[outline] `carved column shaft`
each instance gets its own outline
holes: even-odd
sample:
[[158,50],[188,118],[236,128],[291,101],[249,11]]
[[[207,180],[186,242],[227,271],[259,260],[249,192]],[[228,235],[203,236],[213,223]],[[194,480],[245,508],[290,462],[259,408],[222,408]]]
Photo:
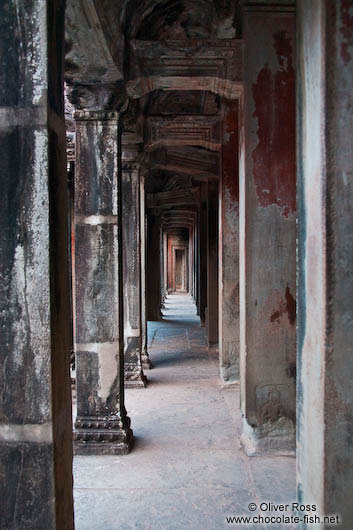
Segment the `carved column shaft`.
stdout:
[[143,373],[141,361],[142,343],[141,298],[141,289],[140,218],[140,165],[137,160],[139,156],[138,143],[125,143],[123,134],[122,149],[122,226],[123,248],[123,283],[124,305],[124,374],[126,387],[137,388],[146,386],[146,378]]
[[76,330],[75,337],[77,396],[77,416],[75,424],[75,450],[77,454],[123,454],[129,451],[132,440],[132,432],[129,427],[130,421],[126,414],[124,403],[122,309],[121,226],[120,188],[118,168],[118,113],[108,111],[79,111],[75,113],[76,125],[75,229],[75,284]]
[[72,486],[72,430],[69,356],[71,344],[67,223],[68,216],[65,129],[62,91],[63,81],[64,2],[52,0],[22,2],[0,2],[1,31],[0,36],[1,61],[0,82],[0,149],[1,153],[0,262],[1,293],[0,298],[0,459],[1,463],[0,496],[0,528],[16,530],[27,528],[46,529],[61,528],[74,529]]
[[149,357],[148,352],[147,318],[146,293],[146,270],[147,266],[146,259],[146,222],[145,191],[145,178],[143,174],[140,174],[140,245],[141,281],[140,288],[141,286],[141,361],[143,370],[152,368],[152,363]]
[[199,261],[198,259],[199,267],[199,314],[202,324],[205,325],[205,313],[207,305],[207,243],[208,245],[207,234],[208,218],[207,214],[208,194],[208,182],[202,182],[200,188],[200,210],[198,227],[199,231],[198,244],[199,242]]
[[220,177],[219,246],[219,340],[220,374],[223,382],[233,382],[239,380],[239,337],[240,333],[239,312],[239,191],[238,136],[238,108],[235,102],[223,102],[224,115],[222,155],[222,169]]
[[210,181],[208,184],[208,204],[207,208],[208,212],[207,235],[207,318],[207,324],[206,328],[207,332],[208,346],[215,346],[218,342],[218,182]]

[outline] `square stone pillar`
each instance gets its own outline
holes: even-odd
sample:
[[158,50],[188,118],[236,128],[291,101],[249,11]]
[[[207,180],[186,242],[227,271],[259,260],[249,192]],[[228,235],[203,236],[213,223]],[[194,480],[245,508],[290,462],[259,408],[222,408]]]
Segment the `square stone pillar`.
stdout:
[[223,102],[223,126],[222,167],[220,179],[219,238],[219,342],[220,376],[224,383],[230,383],[239,380],[240,370],[240,352],[239,291],[239,184],[238,141],[238,102]]
[[[340,524],[336,526],[345,530],[353,528],[352,494],[353,488],[353,448],[352,437],[353,415],[353,264],[352,214],[353,210],[353,181],[352,158],[353,122],[352,118],[353,98],[352,84],[353,76],[352,19],[353,2],[317,1],[308,2],[300,0],[298,4],[298,74],[297,78],[298,126],[298,190],[299,224],[298,279],[298,377],[297,464],[298,502],[316,505],[316,511],[309,514],[337,515]],[[334,528],[336,525],[314,523],[300,526],[315,529]]]
[[195,298],[195,302],[197,310],[197,315],[200,316],[199,301],[199,283],[200,279],[199,268],[199,208],[195,213],[194,237],[194,273],[195,295],[194,293]]
[[164,303],[167,295],[168,287],[168,235],[164,230],[162,233],[163,249],[163,253],[162,257],[163,263],[163,276],[162,281],[163,285],[162,294],[162,300],[161,305],[163,309],[165,307]]
[[141,280],[140,284],[141,290],[141,361],[143,370],[152,368],[152,363],[149,357],[148,352],[147,318],[146,295],[146,266],[147,268],[146,259],[146,226],[145,195],[145,176],[140,173],[140,262]]
[[246,50],[244,69],[244,128],[241,145],[240,241],[241,257],[241,407],[243,418],[242,443],[247,453],[251,455],[269,452],[286,454],[294,452],[295,446],[296,319],[296,196],[295,131],[295,14],[293,7],[278,2],[269,6],[252,4],[244,7],[244,45]]
[[153,321],[159,321],[161,317],[161,253],[160,220],[160,216],[153,213],[154,212],[148,212],[147,235],[147,319]]
[[218,268],[218,204],[219,200],[218,195],[218,181],[210,181],[208,184],[208,200],[207,213],[208,217],[207,228],[207,316],[206,320],[207,324],[206,329],[207,338],[209,346],[214,346],[218,344]]
[[1,352],[0,369],[0,528],[18,530],[29,528],[44,530],[59,528],[73,529],[72,464],[72,435],[70,373],[70,293],[68,247],[68,217],[65,131],[63,101],[63,75],[64,3],[59,1],[0,1],[0,17],[2,30],[0,36],[1,59],[0,78],[0,172],[1,176],[0,213],[0,276],[1,280],[0,311],[1,318],[0,348]]
[[187,289],[194,300],[193,276],[193,227],[191,228],[190,226],[189,231],[188,252],[188,274]]
[[200,185],[200,206],[198,228],[199,233],[198,242],[198,252],[199,260],[198,258],[199,270],[199,315],[203,326],[205,325],[207,301],[207,248],[208,240],[207,236],[208,216],[208,212],[207,208],[208,202],[208,183],[203,181]]
[[123,280],[124,314],[124,370],[125,386],[129,388],[142,388],[146,386],[147,380],[143,372],[141,359],[142,345],[141,298],[141,265],[140,212],[140,164],[135,160],[139,157],[138,143],[130,143],[123,133],[122,144],[122,230],[123,252]]
[[77,396],[77,415],[74,434],[76,454],[125,454],[131,449],[132,433],[124,404],[122,284],[121,201],[121,186],[118,168],[118,113],[111,111],[85,111],[76,111],[75,239],[75,284],[76,330],[75,337]]

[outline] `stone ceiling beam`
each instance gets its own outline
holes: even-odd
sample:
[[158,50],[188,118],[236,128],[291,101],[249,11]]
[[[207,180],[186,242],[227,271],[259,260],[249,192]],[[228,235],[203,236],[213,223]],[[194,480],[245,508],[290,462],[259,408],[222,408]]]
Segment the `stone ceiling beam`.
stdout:
[[204,40],[193,39],[192,41],[147,41],[131,40],[130,45],[130,54],[131,58],[130,79],[127,83],[127,91],[130,97],[139,98],[155,90],[206,90],[220,95],[229,99],[239,98],[242,91],[243,49],[243,43],[240,39]]
[[184,115],[171,118],[164,117],[162,118],[151,117],[146,120],[145,125],[145,146],[146,150],[153,150],[159,148],[164,145],[167,146],[199,146],[214,151],[220,151],[221,147],[221,121],[219,117],[187,116]]
[[189,146],[176,146],[173,148],[169,146],[145,153],[145,163],[151,168],[178,174],[185,174],[193,177],[218,178],[220,164],[219,153],[207,150]]
[[151,193],[147,193],[147,208],[158,208],[167,206],[187,204],[195,204],[199,202],[199,188],[192,188],[185,190],[174,190],[169,192]]

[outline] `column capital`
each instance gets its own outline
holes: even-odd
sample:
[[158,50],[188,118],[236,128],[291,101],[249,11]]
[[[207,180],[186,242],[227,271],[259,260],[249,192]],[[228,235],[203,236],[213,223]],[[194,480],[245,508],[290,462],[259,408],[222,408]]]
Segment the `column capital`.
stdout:
[[81,110],[76,110],[73,115],[75,121],[114,121],[118,120],[119,114],[117,111],[111,110],[92,110],[85,109]]
[[127,132],[123,132],[121,139],[121,152],[122,170],[131,171],[140,169],[142,156],[141,150],[142,146],[142,140],[139,136],[134,133]]

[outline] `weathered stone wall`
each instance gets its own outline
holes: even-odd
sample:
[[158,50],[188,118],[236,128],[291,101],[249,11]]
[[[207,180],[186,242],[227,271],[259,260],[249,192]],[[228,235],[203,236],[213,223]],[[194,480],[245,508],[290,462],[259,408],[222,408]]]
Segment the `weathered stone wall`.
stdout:
[[67,228],[66,149],[63,104],[63,74],[64,2],[52,0],[2,1],[0,7],[0,146],[1,200],[0,215],[1,244],[0,275],[1,288],[0,301],[1,326],[0,343],[1,356],[0,405],[0,527],[6,529],[35,529],[73,528],[71,399],[69,371],[69,354],[71,349]]
[[[300,53],[298,57],[298,183],[299,211],[298,312],[299,320],[298,357],[298,497],[301,502],[316,504],[318,513],[339,514],[342,522],[340,528],[349,529],[353,527],[353,513],[351,508],[353,446],[352,441],[353,403],[352,383],[353,375],[352,351],[353,341],[352,213],[353,209],[352,158],[353,147],[352,138],[353,121],[352,116],[353,98],[352,94],[353,62],[352,18],[353,2],[349,0],[340,2],[316,0],[310,3],[303,1],[298,2],[298,36]],[[307,528],[328,528],[324,525],[311,525]]]

